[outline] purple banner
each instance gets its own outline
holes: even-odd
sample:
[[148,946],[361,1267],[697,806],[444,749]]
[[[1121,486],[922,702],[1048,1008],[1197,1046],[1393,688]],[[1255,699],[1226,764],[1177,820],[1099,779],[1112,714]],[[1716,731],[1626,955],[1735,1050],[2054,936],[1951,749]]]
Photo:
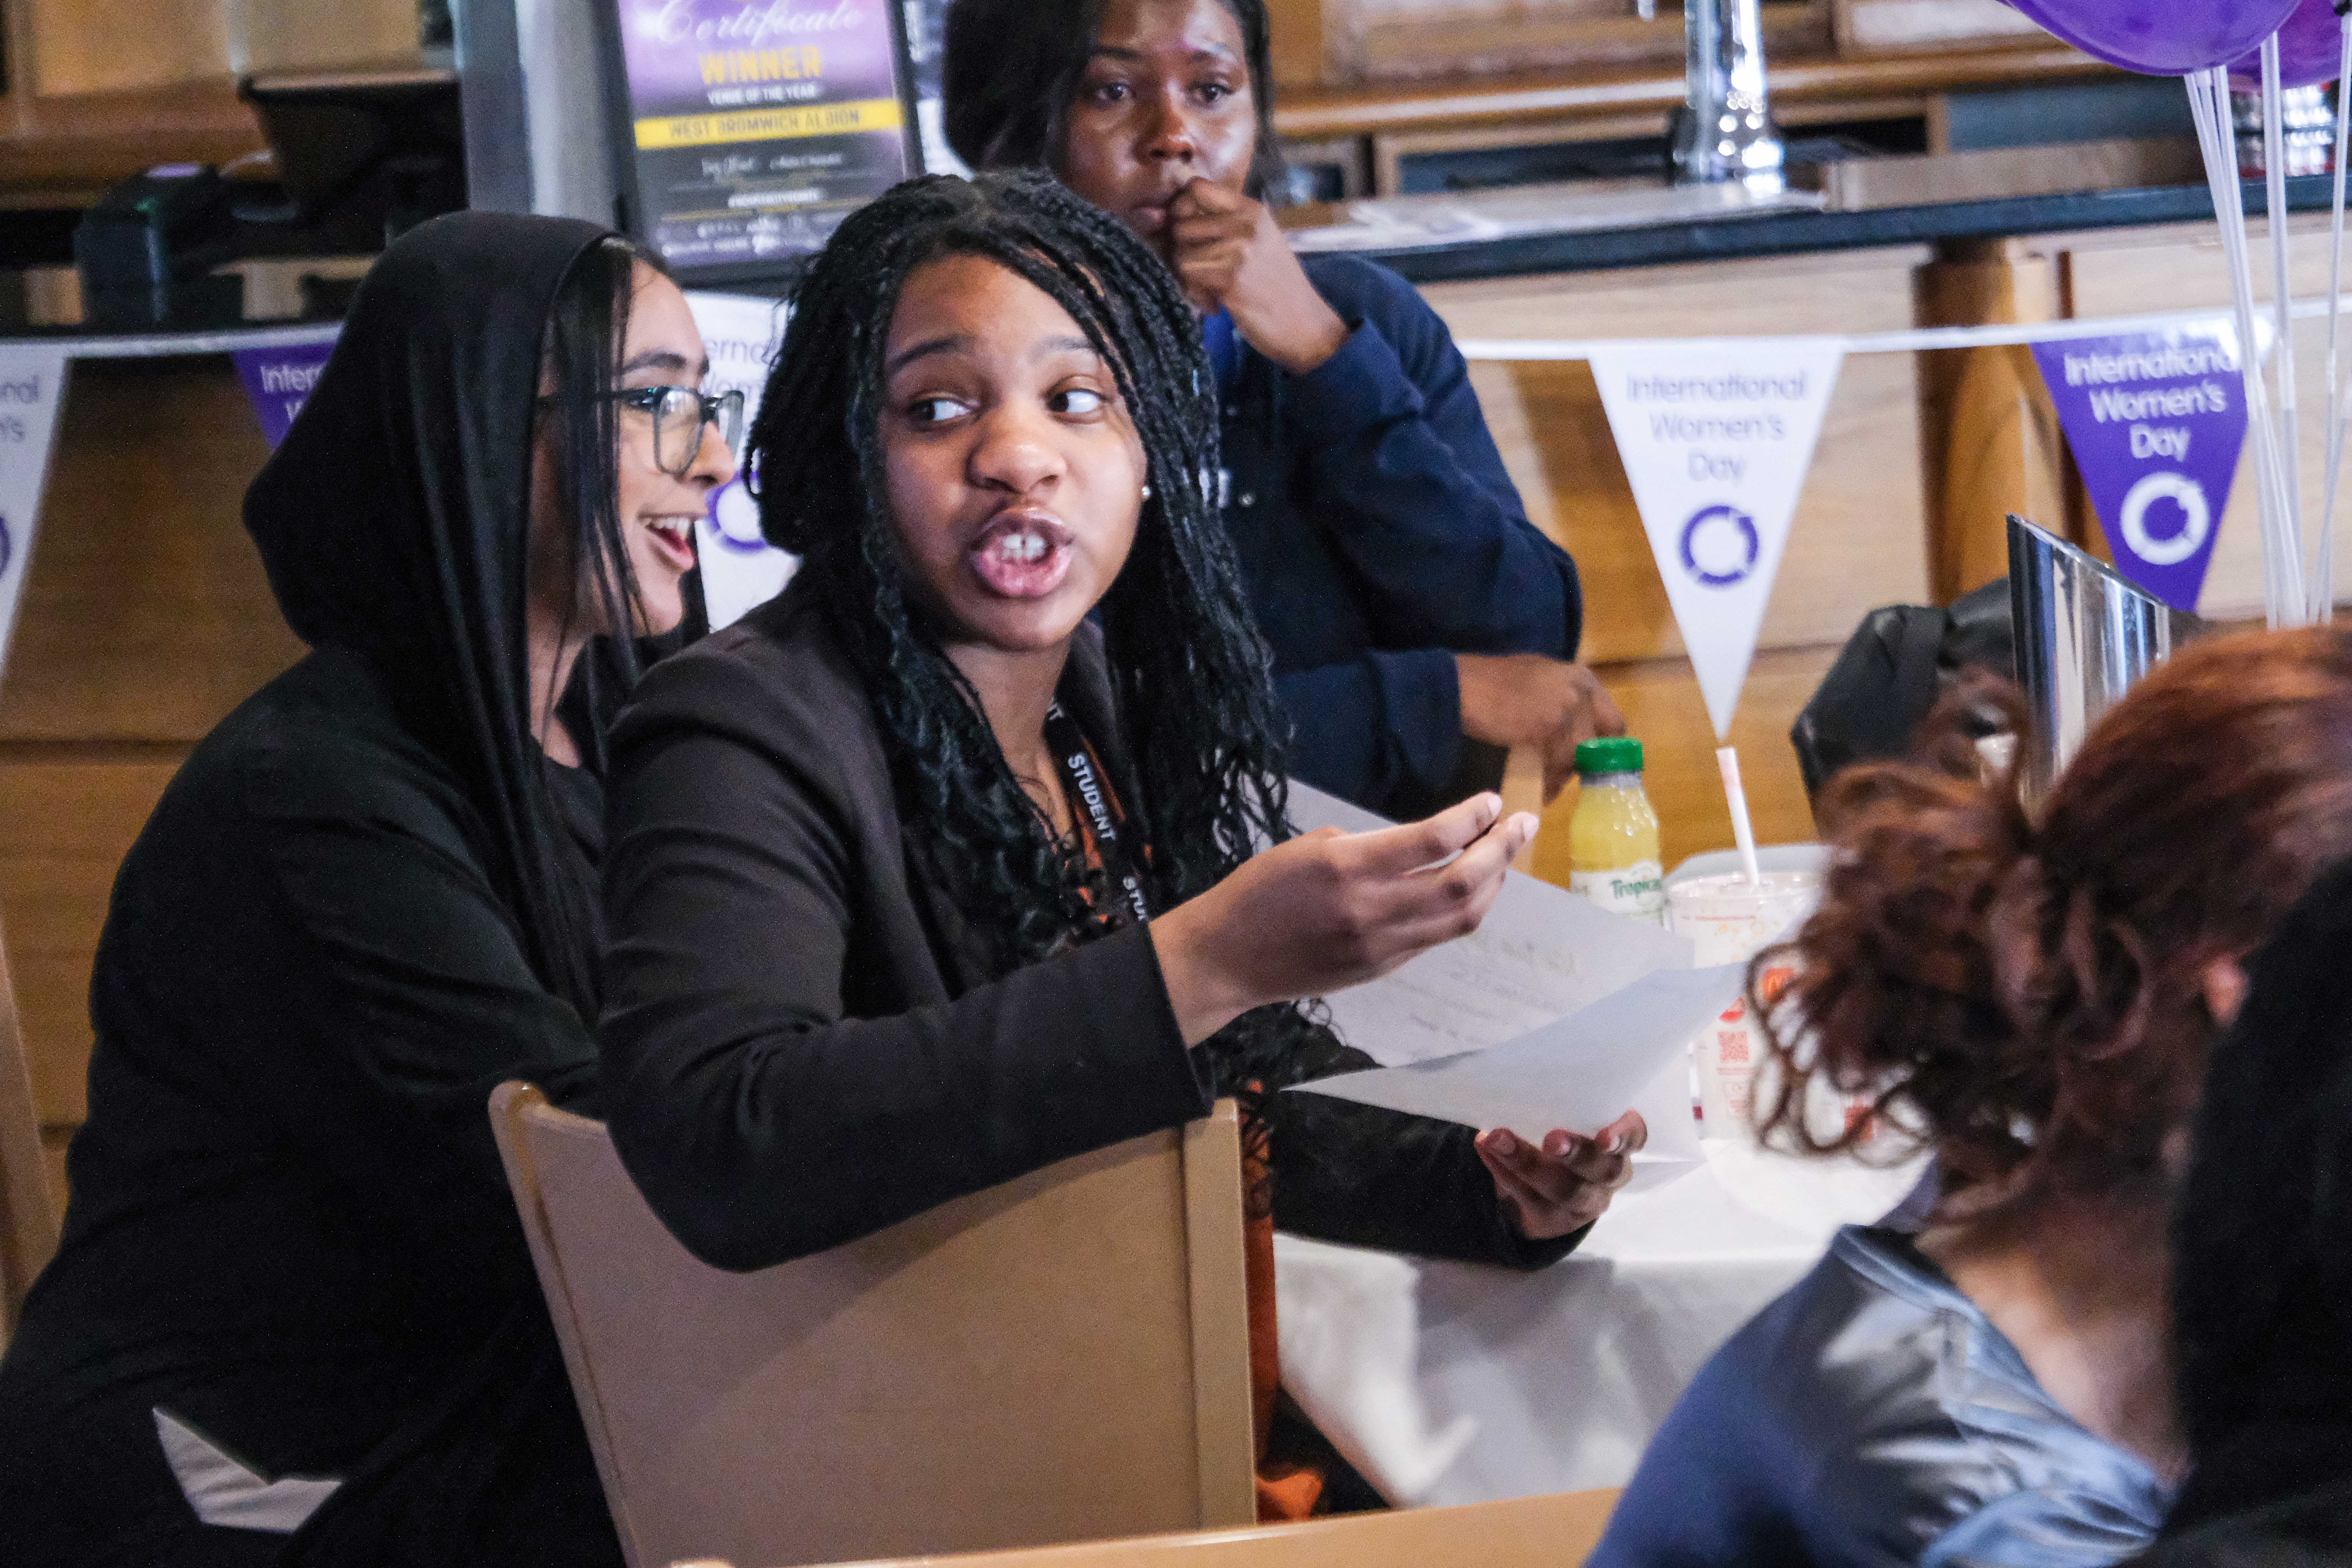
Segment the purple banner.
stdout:
[[691,268],[756,261],[816,250],[851,210],[915,172],[890,0],[604,0],[617,6],[641,228],[671,264]]
[[272,449],[281,442],[302,406],[332,350],[332,342],[283,347],[235,351],[231,356],[257,412],[266,439]]
[[2247,429],[2234,330],[2220,321],[2168,331],[2036,342],[2033,352],[2118,570],[2133,583],[2175,608],[2195,611]]

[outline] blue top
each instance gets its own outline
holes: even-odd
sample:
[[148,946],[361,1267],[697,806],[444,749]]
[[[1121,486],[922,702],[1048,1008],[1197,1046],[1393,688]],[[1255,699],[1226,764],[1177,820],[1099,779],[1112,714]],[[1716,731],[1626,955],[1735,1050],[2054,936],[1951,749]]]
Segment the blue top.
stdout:
[[1294,377],[1249,348],[1222,311],[1202,325],[1223,389],[1224,516],[1254,611],[1272,649],[1277,690],[1294,723],[1292,771],[1309,783],[1388,816],[1412,816],[1469,791],[1448,788],[1464,759],[1454,652],[1576,654],[1582,609],[1574,563],[1528,521],[1483,418],[1464,360],[1436,313],[1394,272],[1349,256],[1302,257],[1308,279],[1352,331],[1340,350],[1309,374]]
[[2149,1545],[2171,1500],[2169,1489],[2140,1458],[2089,1433],[2049,1399],[2010,1342],[1898,1231],[1849,1226],[1816,1268],[1741,1329],[1701,1370],[1652,1443],[1587,1568],[1654,1568],[1738,1563],[1883,1568],[2090,1568],[2119,1562]]

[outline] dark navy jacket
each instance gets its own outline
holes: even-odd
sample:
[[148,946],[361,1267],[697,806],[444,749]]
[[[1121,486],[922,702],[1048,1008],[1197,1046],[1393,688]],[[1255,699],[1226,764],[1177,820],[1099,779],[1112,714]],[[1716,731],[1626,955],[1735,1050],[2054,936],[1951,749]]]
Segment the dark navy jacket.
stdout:
[[1227,320],[1207,324],[1224,389],[1225,518],[1257,620],[1273,650],[1277,689],[1294,723],[1292,772],[1307,782],[1391,816],[1412,816],[1499,780],[1499,755],[1464,743],[1454,653],[1533,653],[1572,658],[1580,634],[1581,601],[1573,562],[1529,522],[1485,423],[1462,356],[1438,316],[1393,272],[1351,256],[1304,257],[1307,277],[1353,331],[1340,351],[1308,375],[1293,376],[1232,338]]

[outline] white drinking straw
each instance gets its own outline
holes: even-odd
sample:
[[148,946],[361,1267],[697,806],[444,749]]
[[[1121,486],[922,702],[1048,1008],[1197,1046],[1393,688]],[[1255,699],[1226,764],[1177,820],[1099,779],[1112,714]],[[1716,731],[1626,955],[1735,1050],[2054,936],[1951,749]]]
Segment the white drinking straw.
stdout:
[[1751,819],[1741,780],[1736,749],[1726,744],[1716,751],[1730,811],[1737,847],[1740,855],[1745,876],[1750,884],[1760,886],[1760,871]]

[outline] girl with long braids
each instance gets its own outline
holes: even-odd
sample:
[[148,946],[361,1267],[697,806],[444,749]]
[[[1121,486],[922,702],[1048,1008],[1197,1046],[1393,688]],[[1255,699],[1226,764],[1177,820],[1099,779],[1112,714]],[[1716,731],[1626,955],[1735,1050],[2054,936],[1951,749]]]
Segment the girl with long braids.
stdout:
[[1265,0],[954,0],[946,16],[944,130],[956,153],[974,168],[1042,167],[1133,229],[1175,275],[1202,321],[1224,420],[1218,503],[1251,605],[1269,646],[1296,776],[1400,819],[1499,784],[1505,747],[1541,752],[1549,799],[1569,778],[1578,741],[1623,731],[1623,719],[1590,669],[1575,664],[1583,612],[1575,564],[1528,520],[1446,326],[1402,278],[1357,256],[1296,257],[1268,211],[1285,180],[1274,132]]
[[633,638],[678,626],[693,521],[734,469],[719,422],[740,411],[699,393],[706,353],[682,293],[630,244],[588,223],[468,212],[407,233],[373,266],[304,409],[247,495],[244,516],[287,621],[311,651],[215,728],[176,774],[120,870],[91,979],[90,1114],[68,1152],[72,1193],[61,1250],[36,1283],[0,1371],[0,1556],[41,1564],[619,1564],[620,1552],[485,1113],[492,1087],[521,1077],[577,1109],[596,1109],[603,700],[581,670],[610,648],[608,675],[626,679]]
[[614,731],[606,890],[612,943],[603,1036],[608,1110],[619,1152],[655,1208],[689,1248],[722,1267],[754,1268],[830,1247],[1055,1160],[1201,1116],[1217,1093],[1244,1093],[1271,1140],[1271,1213],[1286,1228],[1365,1244],[1533,1266],[1563,1254],[1625,1179],[1641,1119],[1524,1142],[1275,1089],[1365,1061],[1296,1005],[1475,928],[1533,824],[1484,795],[1426,821],[1370,835],[1288,835],[1274,694],[1205,481],[1217,464],[1211,374],[1175,280],[1122,226],[1039,174],[909,181],[845,222],[806,278],[751,440],[765,532],[804,562],[780,598],[653,670]]

